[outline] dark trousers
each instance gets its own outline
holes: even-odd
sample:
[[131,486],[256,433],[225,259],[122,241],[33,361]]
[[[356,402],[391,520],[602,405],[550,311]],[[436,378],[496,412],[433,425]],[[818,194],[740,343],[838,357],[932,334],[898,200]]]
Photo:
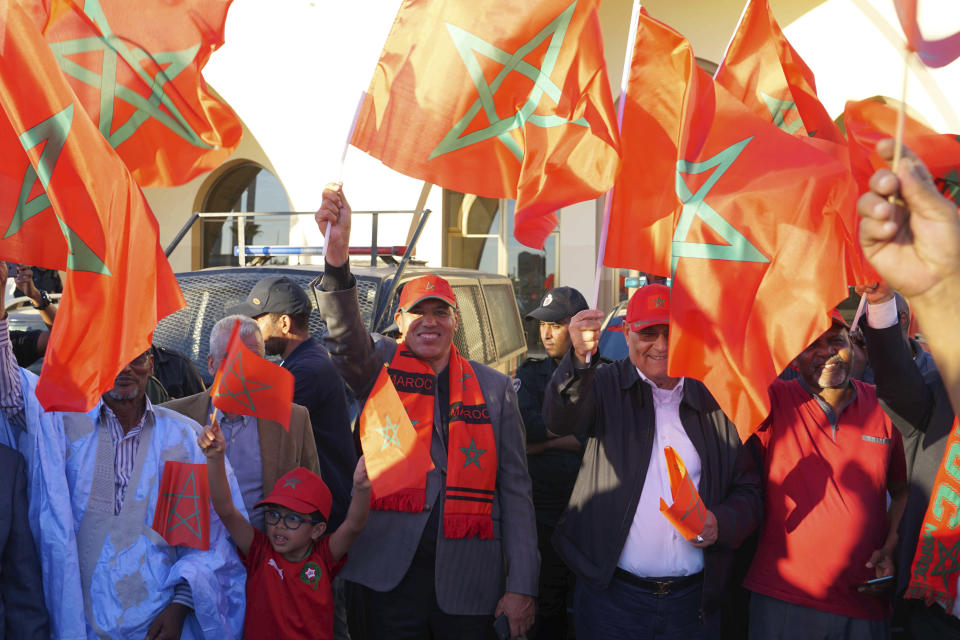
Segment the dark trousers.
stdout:
[[926,606],[919,600],[908,600],[909,612],[906,627],[912,640],[936,639],[941,640],[960,640],[960,621],[951,614],[947,613],[938,605]]
[[574,609],[576,636],[577,640],[712,640],[720,637],[720,619],[718,611],[710,615],[702,622],[699,614],[702,597],[702,582],[698,582],[665,595],[658,595],[614,576],[606,590],[597,590],[578,580],[575,588]]
[[848,617],[794,604],[754,592],[751,594],[750,605],[749,636],[751,640],[887,640],[890,636],[890,620],[871,620]]
[[539,581],[539,594],[537,600],[537,615],[535,625],[528,634],[529,640],[565,640],[567,636],[568,596],[572,596],[573,587],[575,579],[574,575],[564,563],[552,545],[551,538],[555,527],[537,521],[538,545],[541,561]]
[[433,557],[418,552],[406,574],[397,587],[388,592],[380,592],[357,585],[352,593],[351,610],[351,624],[359,623],[356,630],[351,625],[351,636],[372,640],[496,640],[492,616],[452,615],[441,611],[437,603],[434,578],[435,565]]

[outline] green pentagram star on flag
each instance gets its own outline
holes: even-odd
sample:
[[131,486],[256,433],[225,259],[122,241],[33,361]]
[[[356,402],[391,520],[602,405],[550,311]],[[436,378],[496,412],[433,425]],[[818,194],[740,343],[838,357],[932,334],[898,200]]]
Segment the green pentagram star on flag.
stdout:
[[597,197],[611,186],[619,163],[619,136],[602,45],[597,0],[544,0],[522,3],[505,0],[477,0],[473,2],[414,2],[401,5],[360,111],[352,143],[401,173],[450,189],[487,197],[516,199],[514,234],[519,243],[539,249],[556,225],[556,210]]
[[129,19],[130,5],[126,0],[85,0],[81,2],[54,0],[42,32],[83,108],[94,120],[103,136],[120,154],[142,186],[166,186],[183,184],[200,173],[222,164],[239,142],[243,127],[231,109],[207,89],[200,72],[213,50],[220,46],[229,0],[206,0],[185,5],[154,0],[141,0],[137,5],[138,20]]
[[240,335],[240,321],[236,320],[232,329],[225,354],[210,389],[212,405],[226,412],[242,414],[279,422],[288,430],[293,410],[292,404],[294,383],[293,376],[289,371],[267,360],[250,350]]

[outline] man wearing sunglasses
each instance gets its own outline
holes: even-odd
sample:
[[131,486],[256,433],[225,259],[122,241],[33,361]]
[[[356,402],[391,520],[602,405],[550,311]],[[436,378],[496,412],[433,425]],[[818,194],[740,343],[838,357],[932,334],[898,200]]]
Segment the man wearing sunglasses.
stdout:
[[[544,398],[544,420],[553,434],[587,436],[582,465],[567,507],[552,538],[555,548],[577,577],[574,606],[577,640],[613,640],[637,637],[637,629],[646,629],[650,639],[694,640],[720,637],[720,599],[726,589],[735,550],[758,524],[761,510],[760,475],[752,456],[740,444],[739,434],[701,382],[669,375],[670,289],[660,283],[639,288],[629,301],[624,321],[629,357],[603,365],[596,354],[604,312],[588,309],[575,314],[569,328],[572,346],[552,376]],[[685,540],[660,511],[660,499],[673,504],[665,447],[672,447],[681,458],[705,506],[703,529],[694,538]]]
[[[118,372],[113,387],[103,395],[100,403],[88,413],[45,412],[35,397],[36,376],[17,367],[8,336],[6,312],[0,316],[0,402],[7,435],[18,443],[28,462],[31,504],[31,526],[40,554],[44,591],[54,637],[199,638],[206,636],[234,637],[242,633],[245,572],[221,522],[215,518],[194,523],[209,528],[209,550],[167,544],[151,527],[166,461],[201,464],[206,461],[195,440],[199,424],[166,408],[153,406],[144,392],[154,364],[149,350],[140,354]],[[230,469],[230,483],[235,496],[241,495]],[[186,490],[179,498],[191,499]],[[0,290],[0,312],[4,303]]]

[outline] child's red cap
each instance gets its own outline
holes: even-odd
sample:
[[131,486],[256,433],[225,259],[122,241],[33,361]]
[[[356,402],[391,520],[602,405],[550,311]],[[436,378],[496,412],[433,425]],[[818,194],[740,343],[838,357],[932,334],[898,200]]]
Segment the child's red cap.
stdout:
[[323,515],[324,519],[328,519],[332,503],[332,496],[328,487],[318,475],[303,467],[299,467],[287,473],[277,480],[270,494],[254,506],[256,507],[266,504],[274,504],[285,507],[302,514],[308,514],[318,511]]

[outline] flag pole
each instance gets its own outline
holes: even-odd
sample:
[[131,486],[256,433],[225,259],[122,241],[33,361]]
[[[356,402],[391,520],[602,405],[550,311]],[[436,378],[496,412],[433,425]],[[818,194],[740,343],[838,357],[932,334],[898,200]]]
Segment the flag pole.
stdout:
[[[338,190],[342,190],[344,169],[346,156],[353,136],[360,112],[366,96],[366,91],[361,91],[349,129],[346,138],[342,154],[338,165],[337,178],[335,182],[338,186]],[[329,237],[331,225],[328,220],[324,234],[324,255],[329,242]]]
[[[627,41],[620,87],[620,94],[617,112],[617,130],[618,136],[621,129],[632,62],[633,51],[635,44],[641,7],[639,0],[634,0],[632,10],[630,28]],[[595,272],[595,281],[589,308],[597,308],[599,298],[601,277],[603,268],[611,212],[614,187],[611,187],[605,196],[603,217],[598,254]],[[587,360],[588,364],[590,357],[588,354]]]

